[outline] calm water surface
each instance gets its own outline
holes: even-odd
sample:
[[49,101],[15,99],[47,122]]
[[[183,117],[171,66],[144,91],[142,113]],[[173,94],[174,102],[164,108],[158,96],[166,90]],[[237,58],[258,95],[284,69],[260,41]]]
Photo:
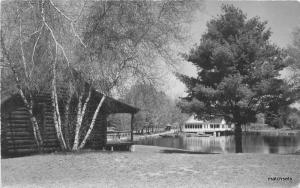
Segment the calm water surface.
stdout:
[[[137,144],[158,146],[169,147],[188,150],[193,151],[208,152],[229,153],[235,153],[235,140],[234,136],[222,136],[216,137],[212,136],[208,137],[192,137],[180,136],[175,138],[169,137],[158,137],[146,138],[142,140],[137,141]],[[293,153],[300,149],[300,135],[294,136],[273,136],[251,135],[243,135],[243,141],[242,141],[244,153],[271,153],[286,154]]]

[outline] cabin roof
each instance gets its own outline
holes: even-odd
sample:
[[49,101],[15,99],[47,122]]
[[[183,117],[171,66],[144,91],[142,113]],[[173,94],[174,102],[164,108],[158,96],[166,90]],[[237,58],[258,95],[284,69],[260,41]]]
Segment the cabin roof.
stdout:
[[[119,113],[136,113],[140,110],[139,109],[135,107],[119,101],[111,97],[107,97],[104,101],[103,105],[100,110],[108,114]],[[7,94],[1,96],[1,111],[9,112],[16,108],[15,107],[24,105],[22,100],[19,94],[15,93],[15,94],[10,93],[10,94],[5,93]],[[103,95],[103,94],[97,91],[94,91],[94,95],[96,99],[96,103],[100,101]],[[49,96],[50,98],[50,94],[48,94]]]
[[[105,101],[104,102],[104,107],[106,112],[110,114],[113,113],[136,113],[140,110],[139,109],[135,107],[110,97],[106,97]],[[102,93],[96,91],[100,101],[101,97],[102,99],[103,94],[100,94]]]

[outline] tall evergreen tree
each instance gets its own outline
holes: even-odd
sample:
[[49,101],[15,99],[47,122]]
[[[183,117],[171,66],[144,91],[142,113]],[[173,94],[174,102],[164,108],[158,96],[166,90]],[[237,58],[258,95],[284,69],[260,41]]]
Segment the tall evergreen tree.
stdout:
[[291,104],[295,100],[291,97],[291,91],[290,87],[284,80],[280,79],[280,71],[284,69],[287,65],[284,51],[270,42],[271,30],[266,28],[267,22],[261,21],[259,17],[248,19],[246,15],[239,9],[231,5],[222,5],[222,14],[214,18],[207,23],[207,32],[203,34],[199,45],[192,49],[188,55],[186,55],[186,59],[197,67],[198,77],[191,77],[183,75],[177,75],[188,88],[186,97],[182,99],[179,105],[183,111],[196,113],[200,118],[209,119],[219,116],[223,116],[226,120],[235,124],[236,152],[242,152],[242,134],[241,125],[247,123],[256,121],[255,114],[263,112],[276,112],[280,106]]

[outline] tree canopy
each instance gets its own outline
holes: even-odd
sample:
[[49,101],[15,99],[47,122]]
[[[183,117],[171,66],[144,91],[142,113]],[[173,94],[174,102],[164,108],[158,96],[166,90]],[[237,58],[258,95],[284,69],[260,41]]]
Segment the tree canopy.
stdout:
[[289,72],[290,71],[293,73],[291,78],[290,79],[296,87],[300,88],[300,27],[296,27],[298,28],[295,28],[292,34],[293,38],[292,44],[288,46],[287,53],[288,51],[289,59],[291,64],[290,68]]
[[[4,68],[3,73],[3,85],[8,94],[13,94],[17,91],[21,95],[27,110],[30,114],[37,144],[42,146],[43,139],[40,135],[38,122],[32,112],[34,104],[33,97],[37,92],[43,91],[51,93],[51,102],[53,109],[53,120],[62,149],[69,149],[76,150],[83,148],[95,124],[98,113],[107,95],[112,95],[112,91],[118,87],[127,86],[124,82],[138,79],[152,80],[152,73],[158,73],[154,68],[161,64],[155,60],[162,57],[168,60],[168,65],[173,65],[170,54],[174,41],[183,41],[185,25],[191,19],[193,10],[197,9],[199,3],[193,0],[185,1],[151,1],[147,0],[137,1],[82,1],[46,0],[20,1],[13,0],[2,2],[1,23],[1,64]],[[104,94],[93,113],[91,121],[84,122],[89,107],[93,89]],[[64,96],[59,94],[59,89],[63,89]],[[71,109],[72,105],[77,107]]]

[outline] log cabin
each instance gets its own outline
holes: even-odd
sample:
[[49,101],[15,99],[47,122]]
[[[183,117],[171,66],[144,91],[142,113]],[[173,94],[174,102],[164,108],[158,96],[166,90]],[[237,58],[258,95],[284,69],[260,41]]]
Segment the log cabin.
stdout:
[[[34,139],[33,128],[30,120],[30,116],[22,100],[20,95],[16,94],[5,96],[2,91],[1,108],[1,157],[11,157],[22,156],[39,152]],[[53,108],[51,102],[51,94],[46,92],[41,92],[33,95],[33,112],[38,122],[44,144],[42,148],[42,152],[53,152],[61,150],[54,125],[53,114]],[[132,116],[131,120],[132,122],[134,114],[138,112],[139,109],[107,96],[97,116],[95,125],[89,138],[85,146],[85,148],[98,150],[106,147],[107,141],[107,117],[109,114],[120,113],[128,113]],[[92,91],[92,92],[90,101],[87,108],[87,115],[85,115],[84,122],[90,122],[92,115],[103,95],[95,90]],[[74,113],[73,114],[69,114],[72,119],[76,119],[76,111],[77,101],[72,99],[70,107],[74,109],[69,111]],[[70,134],[74,133],[75,128],[69,127],[67,128],[63,127],[65,134],[66,130]],[[62,117],[65,117],[64,107],[60,105],[60,112]],[[131,142],[133,140],[132,123],[131,121]],[[64,104],[63,97],[58,97],[62,100],[58,104]],[[74,138],[70,137],[69,142],[73,144]]]

